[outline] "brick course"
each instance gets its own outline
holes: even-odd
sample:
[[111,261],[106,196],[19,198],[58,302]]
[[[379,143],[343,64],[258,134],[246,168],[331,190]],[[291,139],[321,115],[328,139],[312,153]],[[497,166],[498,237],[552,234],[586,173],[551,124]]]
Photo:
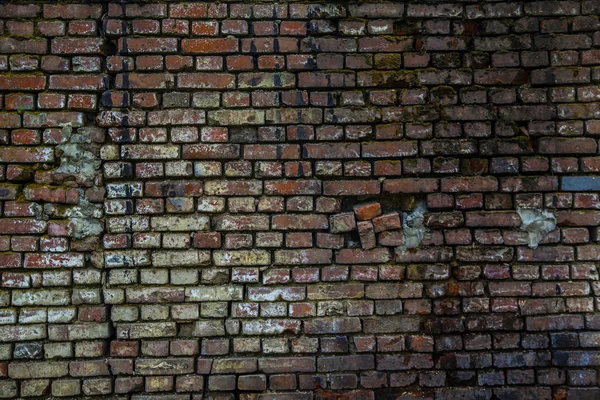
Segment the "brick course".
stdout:
[[126,1],[52,2],[18,0],[0,3],[0,398],[89,398],[192,400],[364,400],[386,399],[471,400],[583,400],[599,398],[600,340],[599,295],[600,227],[600,4],[599,0],[398,2],[132,2]]

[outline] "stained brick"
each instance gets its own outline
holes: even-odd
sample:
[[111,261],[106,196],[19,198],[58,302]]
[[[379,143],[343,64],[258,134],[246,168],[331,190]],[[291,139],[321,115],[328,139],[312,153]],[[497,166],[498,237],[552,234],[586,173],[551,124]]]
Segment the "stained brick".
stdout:
[[423,193],[436,192],[439,187],[439,183],[438,179],[432,178],[418,178],[414,179],[410,178],[404,178],[400,179],[395,179],[385,180],[383,184],[383,192],[392,194],[399,193]]
[[195,39],[184,39],[181,43],[181,47],[184,52],[192,54],[208,54],[231,53],[238,51],[238,40],[230,37],[231,38],[217,38]]
[[330,264],[332,261],[332,254],[331,250],[323,249],[308,249],[304,250],[279,250],[275,251],[275,264],[284,265],[290,265],[307,264],[311,265],[326,264]]

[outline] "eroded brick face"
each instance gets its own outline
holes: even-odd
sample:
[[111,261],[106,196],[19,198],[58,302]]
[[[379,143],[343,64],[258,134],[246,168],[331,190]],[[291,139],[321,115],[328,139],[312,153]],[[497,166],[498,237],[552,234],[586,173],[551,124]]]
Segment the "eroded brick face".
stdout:
[[89,398],[192,400],[368,400],[385,399],[456,400],[590,400],[599,398],[600,336],[598,265],[600,258],[600,2],[596,0],[553,1],[341,2],[315,4],[290,1],[258,2],[41,2],[20,0],[0,3],[0,398]]

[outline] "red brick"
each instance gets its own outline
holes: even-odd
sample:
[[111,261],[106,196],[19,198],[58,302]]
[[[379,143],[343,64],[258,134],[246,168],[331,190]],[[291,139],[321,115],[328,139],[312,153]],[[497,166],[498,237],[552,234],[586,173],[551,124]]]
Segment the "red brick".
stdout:
[[244,159],[270,160],[277,160],[296,159],[300,158],[300,147],[297,145],[278,145],[259,144],[255,145],[244,145]]
[[120,38],[118,42],[118,49],[123,54],[157,53],[175,53],[177,50],[177,39],[173,38],[149,38]]
[[396,212],[391,212],[382,215],[373,219],[373,221],[375,232],[380,232],[398,229],[402,228],[401,227],[400,215]]
[[343,181],[325,182],[323,186],[323,194],[327,195],[338,196],[369,195],[380,194],[380,183],[377,181],[366,181],[354,180],[352,181]]
[[208,88],[216,89],[233,88],[235,85],[235,76],[228,74],[204,73],[190,73],[188,74],[181,74],[178,76],[177,83],[178,87],[183,88],[198,88],[210,89]]
[[203,18],[207,17],[208,7],[208,3],[192,3],[188,4],[172,4],[169,9],[170,13],[169,14],[171,18],[188,18],[192,19]]
[[312,215],[290,214],[284,215],[274,215],[272,218],[272,229],[279,230],[290,230],[294,229],[301,230],[326,229],[328,228],[328,221],[325,215]]
[[353,208],[356,215],[359,220],[363,221],[372,219],[380,215],[382,211],[381,212],[381,207],[380,203],[376,202],[371,202],[355,205]]
[[194,247],[199,248],[221,248],[221,235],[217,233],[196,233],[194,236]]
[[209,39],[184,39],[181,44],[183,52],[193,54],[209,54],[232,53],[236,52],[238,49],[238,40],[234,38],[211,38]]
[[183,159],[233,159],[238,157],[240,152],[239,145],[235,144],[199,144],[195,145],[183,145]]
[[361,264],[384,263],[388,262],[391,258],[391,255],[388,249],[380,248],[370,250],[352,249],[341,249],[336,254],[336,262],[343,264]]
[[400,179],[388,179],[383,182],[383,191],[386,193],[425,193],[436,192],[439,187],[439,183],[438,179],[432,178],[404,178]]
[[26,76],[21,75],[17,76],[0,76],[0,90],[14,90],[29,91],[44,90],[46,83],[46,77],[42,76]]

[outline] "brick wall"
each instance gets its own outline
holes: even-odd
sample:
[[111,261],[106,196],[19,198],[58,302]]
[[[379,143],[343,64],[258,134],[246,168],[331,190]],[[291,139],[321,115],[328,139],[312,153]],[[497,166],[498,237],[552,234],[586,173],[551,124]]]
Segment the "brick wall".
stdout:
[[450,0],[443,2],[187,2],[4,2],[0,8],[0,398],[79,397],[184,400],[375,400],[590,400],[599,398],[600,332],[598,265],[600,258],[600,24],[600,0],[500,2]]

